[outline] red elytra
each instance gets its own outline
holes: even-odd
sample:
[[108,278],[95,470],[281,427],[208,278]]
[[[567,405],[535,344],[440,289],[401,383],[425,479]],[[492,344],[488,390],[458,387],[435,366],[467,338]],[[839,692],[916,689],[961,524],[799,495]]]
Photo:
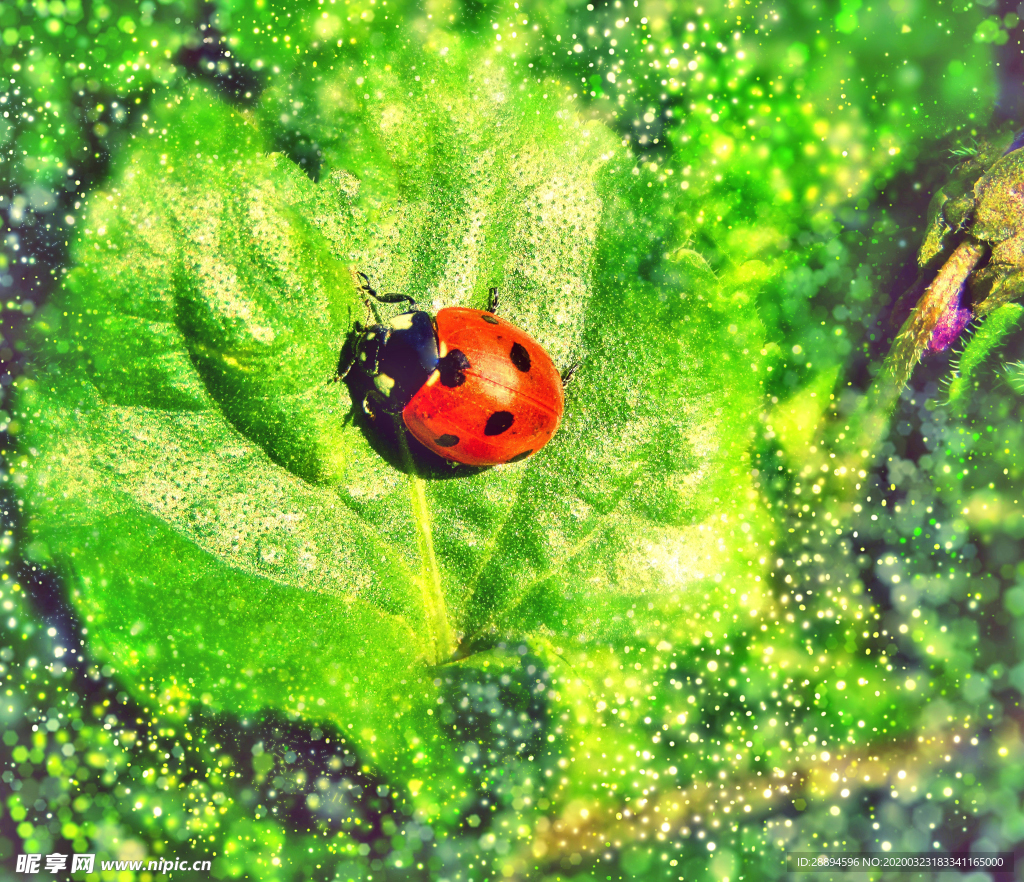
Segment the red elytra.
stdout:
[[408,431],[429,449],[447,459],[473,466],[490,466],[524,459],[545,445],[558,428],[564,405],[562,376],[542,346],[522,330],[490,312],[465,308],[444,308],[435,317],[440,358],[457,349],[468,359],[463,382],[456,386],[444,386],[436,369],[401,412]]

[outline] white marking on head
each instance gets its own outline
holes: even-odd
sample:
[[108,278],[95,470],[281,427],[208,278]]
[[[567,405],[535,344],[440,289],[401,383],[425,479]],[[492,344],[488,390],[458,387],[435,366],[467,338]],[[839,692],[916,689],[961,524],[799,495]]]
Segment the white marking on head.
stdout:
[[396,382],[389,376],[385,374],[377,374],[374,378],[374,383],[377,389],[385,396],[389,396]]
[[410,312],[395,316],[389,323],[391,328],[395,330],[404,330],[412,327],[414,313]]

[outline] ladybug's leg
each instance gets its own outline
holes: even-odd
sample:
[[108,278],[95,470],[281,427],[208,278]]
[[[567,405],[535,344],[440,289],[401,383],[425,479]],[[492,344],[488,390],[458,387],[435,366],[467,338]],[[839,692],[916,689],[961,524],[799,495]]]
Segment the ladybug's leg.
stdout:
[[577,371],[580,366],[581,362],[577,361],[572,364],[561,376],[563,388],[566,388],[573,379]]
[[383,402],[381,396],[375,390],[370,390],[364,396],[362,402],[362,408],[371,421],[375,421],[377,417],[376,407]]
[[335,383],[343,381],[351,370],[355,363],[356,357],[354,352],[347,360],[344,350],[342,350],[339,357],[339,361],[336,374],[328,382]]
[[498,287],[491,287],[489,290],[489,303],[487,311],[493,314],[497,313],[499,301]]
[[[339,361],[336,373],[329,382],[333,383],[343,381],[351,370],[357,360],[358,350],[358,346],[352,346],[352,353],[346,358],[346,349],[349,346],[344,346],[339,354]],[[366,329],[362,323],[357,321],[353,326],[354,333],[358,335],[362,335]]]

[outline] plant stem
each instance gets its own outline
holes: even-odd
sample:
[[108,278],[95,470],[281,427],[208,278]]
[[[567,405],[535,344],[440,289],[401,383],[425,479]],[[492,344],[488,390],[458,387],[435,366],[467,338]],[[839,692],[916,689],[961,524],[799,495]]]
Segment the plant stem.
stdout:
[[937,325],[957,297],[965,281],[985,253],[986,246],[969,237],[959,244],[921,296],[917,304],[902,326],[883,367],[869,395],[871,409],[884,419],[890,413],[909,378],[925,351]]
[[410,481],[410,498],[421,564],[421,572],[417,581],[420,587],[424,620],[427,629],[426,640],[426,656],[428,664],[437,665],[450,658],[457,646],[449,623],[439,570],[433,545],[430,515],[425,492],[426,482],[418,473],[409,448],[403,426],[395,426]]
[[836,497],[849,498],[853,495],[857,475],[866,468],[880,442],[887,435],[892,412],[912,372],[923,356],[937,324],[959,295],[962,286],[985,253],[986,246],[967,236],[956,248],[924,291],[898,333],[881,370],[855,413],[850,416],[852,431],[828,466],[840,480],[840,486],[831,491]]

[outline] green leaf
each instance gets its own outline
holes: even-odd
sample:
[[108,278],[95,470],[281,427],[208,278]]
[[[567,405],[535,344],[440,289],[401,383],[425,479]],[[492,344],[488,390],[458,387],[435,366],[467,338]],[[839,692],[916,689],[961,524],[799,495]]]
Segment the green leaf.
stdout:
[[1018,362],[1005,365],[1005,369],[1007,376],[1007,380],[1013,389],[1020,394],[1024,394],[1024,362]]
[[[423,806],[436,808],[460,787],[448,757],[459,741],[458,724],[438,710],[446,687],[439,667],[505,664],[488,646],[526,639],[555,648],[629,639],[683,593],[722,573],[727,553],[715,529],[749,481],[742,459],[757,416],[759,324],[716,279],[699,254],[672,246],[687,234],[674,228],[621,144],[602,126],[579,117],[556,84],[526,88],[512,68],[453,53],[360,71],[358,108],[339,102],[323,124],[343,133],[316,184],[280,154],[269,154],[253,116],[223,106],[200,89],[167,100],[107,190],[93,194],[64,290],[36,325],[46,353],[22,393],[25,493],[37,555],[65,571],[97,649],[134,684],[139,699],[194,700],[244,713],[273,708],[341,726],[373,761],[405,779]],[[502,312],[541,341],[559,365],[581,361],[559,433],[542,452],[522,463],[476,472],[441,467],[411,450],[399,426],[371,425],[332,376],[353,323],[367,317],[354,272],[366,272],[379,290],[408,292],[429,310],[456,304],[483,305],[490,284],[502,291]],[[355,88],[348,72],[322,84],[325,95]]]
[[958,405],[962,410],[967,400],[978,388],[978,372],[988,357],[1004,340],[1007,334],[1013,330],[1024,313],[1024,308],[1015,303],[1006,303],[988,315],[974,335],[970,338],[958,360],[955,373],[949,385],[948,400],[951,405]]

